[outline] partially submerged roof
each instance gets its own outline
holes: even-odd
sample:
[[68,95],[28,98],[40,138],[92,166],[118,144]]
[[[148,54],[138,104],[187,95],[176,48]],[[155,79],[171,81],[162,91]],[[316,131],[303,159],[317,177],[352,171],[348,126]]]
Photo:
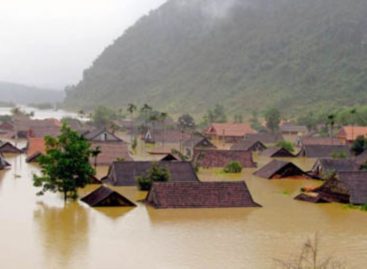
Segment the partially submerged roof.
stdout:
[[[109,169],[108,175],[104,179],[106,184],[110,184],[116,186],[134,186],[138,184],[136,178],[142,176],[146,175],[149,170],[155,162],[147,161],[117,161],[112,164]],[[197,182],[199,180],[191,163],[184,161],[176,161],[172,162],[166,161],[157,162],[159,165],[167,169],[170,175],[170,180],[174,182],[179,181],[192,181]]]
[[269,179],[277,179],[289,177],[309,177],[304,171],[297,166],[290,162],[287,162],[279,160],[272,160],[272,161],[255,172],[254,175],[264,178]]
[[153,183],[152,187],[148,194],[146,199],[147,203],[156,208],[219,208],[242,207],[257,207],[261,206],[254,201],[244,181],[238,181],[236,182],[166,182],[162,183],[158,182]]
[[338,177],[340,181],[344,183],[347,189],[350,196],[349,200],[351,204],[363,205],[367,204],[367,171],[349,171],[347,172],[342,172],[338,173]]
[[320,158],[333,157],[334,154],[338,154],[342,153],[346,155],[346,157],[350,157],[350,150],[348,146],[346,145],[304,145],[301,150],[299,154],[299,156],[311,158]]
[[366,165],[367,163],[367,150],[366,150],[359,155],[353,158],[355,159],[353,159],[359,166]]
[[[128,146],[126,143],[122,142],[93,142],[91,146],[91,149],[95,149],[98,147],[101,152],[96,158],[98,167],[99,166],[107,166],[111,165],[114,161],[120,160],[131,161],[132,159],[130,155],[129,154]],[[95,163],[95,158],[91,157],[90,161],[91,163]]]
[[262,151],[268,148],[261,142],[260,141],[244,140],[243,140],[231,146],[231,150],[236,150],[255,151]]
[[273,157],[294,157],[296,156],[287,150],[283,148],[279,147],[273,147],[271,148],[265,149],[261,154],[262,156]]
[[29,162],[35,161],[39,156],[46,153],[46,145],[44,139],[45,138],[28,138],[27,150],[26,152],[27,156],[26,161]]
[[239,162],[243,168],[249,168],[256,167],[256,163],[253,161],[252,152],[244,150],[226,150],[206,149],[194,150],[194,156],[193,160],[201,167],[205,168],[220,167],[225,167],[229,163],[233,161]]
[[200,134],[195,134],[190,138],[184,141],[183,144],[185,147],[200,148],[209,148],[216,149],[217,147],[207,138]]
[[285,123],[280,126],[280,131],[283,133],[307,133],[308,131],[307,127],[302,125],[298,125],[291,123]]
[[350,159],[337,159],[325,158],[321,158],[316,161],[312,169],[312,173],[316,175],[320,175],[323,173],[332,172],[351,171],[355,171],[359,170],[359,167],[357,163]]
[[9,142],[2,142],[4,143],[0,143],[0,153],[22,153],[22,150],[21,150]]
[[99,187],[99,188],[85,196],[86,197],[81,198],[81,201],[85,202],[87,204],[92,207],[127,207],[136,206],[135,204],[117,192],[114,191],[104,186]]
[[0,153],[0,169],[3,169],[11,166],[9,162],[7,162],[3,155]]

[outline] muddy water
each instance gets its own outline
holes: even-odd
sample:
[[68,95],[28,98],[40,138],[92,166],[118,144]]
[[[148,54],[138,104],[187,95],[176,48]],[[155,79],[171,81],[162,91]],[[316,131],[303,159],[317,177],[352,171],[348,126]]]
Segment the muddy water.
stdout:
[[[301,186],[319,183],[300,181],[270,181],[250,176],[253,170],[247,170],[240,176],[227,176],[218,171],[203,171],[199,174],[203,180],[246,180],[254,198],[264,208],[248,209],[208,209],[156,210],[140,204],[137,208],[129,209],[114,208],[110,209],[96,209],[90,208],[79,202],[72,202],[65,205],[59,195],[51,194],[41,197],[35,195],[36,191],[32,186],[32,174],[37,172],[37,167],[25,163],[25,156],[6,156],[12,165],[12,169],[0,172],[0,268],[38,268],[42,269],[89,268],[155,268],[159,269],[186,268],[200,269],[207,268],[276,268],[273,258],[286,259],[298,253],[304,240],[318,232],[320,236],[321,255],[325,257],[329,255],[336,257],[351,268],[367,268],[367,213],[345,207],[337,204],[315,205],[292,200]],[[115,189],[135,201],[143,198],[145,194],[137,191],[134,187]],[[312,166],[312,161],[299,159],[298,164],[307,170]],[[97,186],[91,186],[81,191],[81,195],[93,190]],[[256,158],[260,165],[269,160]],[[103,175],[107,169],[100,169],[99,173]]]

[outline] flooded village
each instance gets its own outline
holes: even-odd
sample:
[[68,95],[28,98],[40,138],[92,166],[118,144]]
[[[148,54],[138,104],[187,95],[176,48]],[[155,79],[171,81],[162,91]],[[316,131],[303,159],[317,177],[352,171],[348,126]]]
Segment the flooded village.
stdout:
[[[148,266],[155,268],[282,268],[277,260],[287,261],[298,255],[304,242],[317,234],[319,238],[319,255],[323,258],[331,257],[347,268],[363,268],[366,256],[367,228],[364,224],[367,216],[362,206],[367,203],[366,172],[361,169],[367,160],[364,153],[354,156],[350,146],[356,138],[367,134],[367,129],[358,126],[342,127],[334,137],[323,137],[308,132],[306,127],[284,122],[276,133],[255,131],[248,123],[214,123],[203,129],[187,125],[186,128],[170,117],[159,123],[139,121],[137,117],[114,120],[113,125],[98,126],[92,121],[72,119],[70,117],[37,119],[37,111],[34,116],[14,115],[0,125],[2,141],[2,166],[0,186],[2,228],[0,232],[3,246],[8,250],[1,255],[6,268],[23,268],[30,264],[38,268],[144,268]],[[48,153],[44,137],[60,135],[63,121],[90,143],[91,148],[100,152],[89,160],[96,173],[87,186],[78,190],[79,198],[65,202],[60,192],[37,196],[38,188],[33,186],[33,175],[41,173],[37,158]],[[138,181],[141,176],[148,176],[152,166],[162,167],[168,171],[169,177],[166,182],[154,182],[146,191]],[[282,147],[284,140],[295,146],[293,150]]]

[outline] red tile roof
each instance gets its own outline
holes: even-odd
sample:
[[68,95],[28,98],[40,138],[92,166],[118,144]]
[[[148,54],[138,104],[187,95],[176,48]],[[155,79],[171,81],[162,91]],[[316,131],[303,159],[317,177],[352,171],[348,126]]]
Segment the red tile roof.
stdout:
[[361,126],[346,126],[342,127],[337,136],[338,138],[348,140],[346,141],[351,141],[355,140],[358,136],[367,136],[367,127]]
[[27,153],[27,161],[32,161],[33,157],[46,153],[46,146],[44,140],[44,138],[28,138]]
[[220,167],[225,167],[229,162],[233,161],[237,161],[243,166],[241,167],[247,168],[256,167],[256,163],[253,160],[251,151],[237,150],[226,150],[206,149],[194,150],[194,156],[193,160],[201,167],[205,168]]
[[[94,149],[99,146],[101,153],[98,155],[97,160],[97,165],[102,166],[108,166],[119,159],[127,161],[131,161],[132,159],[129,154],[128,147],[127,143],[121,142],[93,142],[91,148]],[[96,159],[92,156],[90,161],[93,165]]]

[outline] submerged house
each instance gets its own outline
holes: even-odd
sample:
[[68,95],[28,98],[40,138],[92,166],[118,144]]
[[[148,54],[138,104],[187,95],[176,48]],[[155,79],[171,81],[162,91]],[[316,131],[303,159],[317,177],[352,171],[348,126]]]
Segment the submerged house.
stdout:
[[228,150],[206,149],[199,150],[195,150],[193,160],[193,162],[201,167],[206,168],[222,168],[226,166],[229,162],[235,161],[239,162],[243,168],[251,168],[256,167],[256,163],[253,160],[252,152],[244,150]]
[[25,117],[17,117],[14,121],[15,136],[19,138],[38,137],[42,138],[46,136],[59,136],[61,128],[62,125],[60,121],[56,119],[48,119],[38,120],[32,119]]
[[244,139],[245,135],[250,134],[257,133],[249,126],[251,125],[240,123],[214,123],[205,131],[205,135],[209,138],[213,140],[220,140],[226,143],[235,143],[243,139]]
[[18,154],[22,153],[22,150],[21,150],[9,142],[3,142],[1,143],[0,144],[0,153],[9,153]]
[[273,148],[269,148],[263,151],[262,150],[261,156],[264,156],[274,158],[276,157],[281,158],[295,157],[296,156],[287,150],[283,148],[279,147],[271,147]]
[[44,138],[28,138],[28,140],[26,152],[27,157],[26,158],[26,162],[36,162],[38,157],[46,153],[46,147],[45,143]]
[[183,146],[184,150],[183,151],[187,156],[192,157],[193,153],[195,150],[206,149],[215,149],[217,148],[209,139],[204,136],[200,134],[194,134],[193,136],[183,142]]
[[299,142],[300,142],[299,144],[302,148],[302,146],[315,145],[345,145],[345,143],[336,138],[332,137],[313,137],[309,136],[307,137],[302,137]]
[[241,150],[248,151],[259,152],[263,151],[268,148],[261,142],[259,141],[245,140],[243,140],[231,146],[231,150]]
[[283,123],[279,128],[282,135],[295,136],[302,136],[308,133],[308,130],[306,126],[293,124],[294,123]]
[[345,157],[349,157],[350,155],[350,150],[348,146],[346,145],[304,145],[298,155],[298,156],[302,157],[313,158],[329,158],[339,154],[345,155]]
[[306,178],[310,178],[310,176],[297,166],[291,162],[287,162],[279,160],[272,160],[272,161],[255,172],[254,175],[264,178],[268,179],[272,179],[291,178],[289,177],[296,178],[300,178],[304,179]]
[[244,181],[239,182],[154,182],[151,189],[147,195],[146,202],[153,207],[161,209],[174,208],[220,208],[243,207],[261,207],[253,199]]
[[339,131],[337,135],[338,140],[346,144],[350,144],[360,136],[367,137],[367,127],[361,126],[343,126]]
[[102,186],[80,199],[82,201],[92,207],[135,207],[136,205],[128,199],[117,192],[110,189],[104,186]]
[[367,171],[350,171],[346,172],[340,172],[335,176],[329,179],[321,186],[315,189],[314,189],[312,193],[303,193],[294,198],[303,201],[313,202],[317,202],[321,201],[328,202],[333,202],[348,203],[358,205],[363,205],[367,204]]
[[0,170],[4,169],[11,166],[10,163],[9,164],[1,153],[0,154]]
[[[109,184],[115,186],[137,186],[137,177],[143,176],[147,174],[149,170],[155,162],[145,161],[116,161],[118,162],[113,162],[109,169],[108,173],[106,177],[102,179],[104,183]],[[194,169],[190,162],[180,161],[162,161],[157,163],[168,170],[170,177],[170,181],[175,182],[182,181],[195,182],[199,181]]]
[[365,150],[365,151],[353,158],[354,162],[358,164],[360,166],[358,167],[365,166],[367,165],[367,150]]
[[312,169],[311,174],[319,178],[323,178],[322,177],[331,173],[339,172],[344,171],[357,171],[359,170],[359,166],[357,163],[350,159],[337,159],[325,158],[321,158],[316,161]]
[[101,129],[97,129],[90,131],[85,132],[83,135],[84,138],[92,142],[122,142],[124,141],[112,133],[108,131],[104,128],[99,128]]
[[92,142],[91,149],[99,149],[100,153],[97,157],[91,157],[90,159],[90,163],[95,165],[98,166],[107,166],[111,165],[114,161],[122,160],[127,161],[132,161],[132,159],[129,153],[128,146],[126,143],[122,142]]

